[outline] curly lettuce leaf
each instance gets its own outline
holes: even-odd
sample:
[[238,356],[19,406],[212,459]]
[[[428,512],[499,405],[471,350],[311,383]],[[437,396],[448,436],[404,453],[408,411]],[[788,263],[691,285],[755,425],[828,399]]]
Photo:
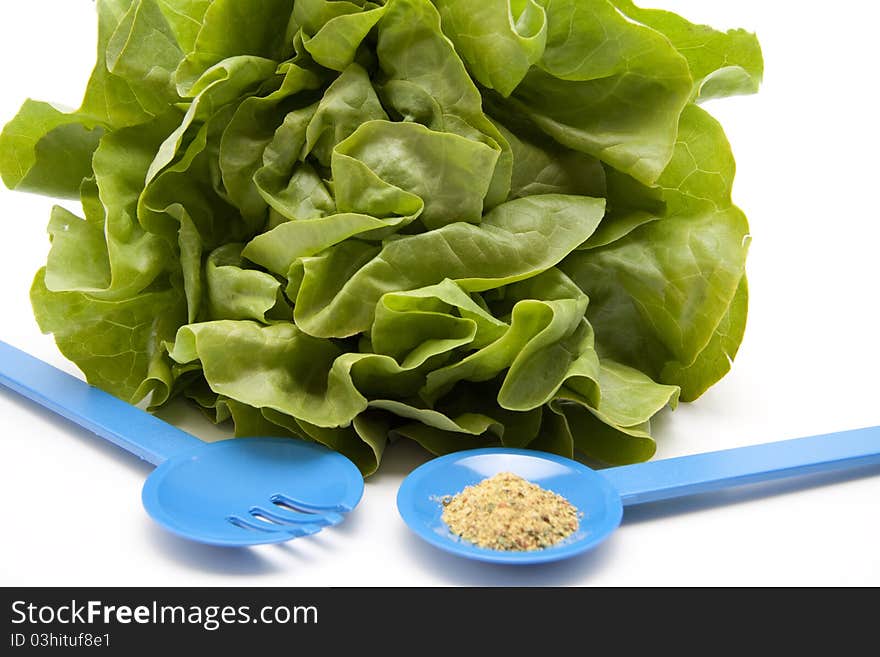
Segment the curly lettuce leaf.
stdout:
[[[604,204],[600,199],[548,195],[515,200],[497,207],[478,225],[455,223],[434,230],[389,241],[381,248],[365,243],[345,242],[317,256],[300,260],[303,271],[295,302],[295,321],[308,333],[322,337],[347,337],[367,330],[373,320],[375,304],[385,292],[420,287],[451,278],[470,291],[481,291],[503,286],[538,274],[552,267],[592,234],[602,217]],[[332,271],[346,272],[343,276],[327,275]]]
[[411,439],[433,453],[495,445],[546,450],[602,466],[643,461],[655,453],[652,419],[681,400],[694,400],[727,372],[744,335],[748,298],[745,268],[749,225],[730,197],[736,167],[723,130],[697,103],[706,99],[756,90],[764,68],[756,38],[741,30],[722,32],[622,0],[266,0],[98,0],[98,58],[80,109],[69,111],[29,100],[0,134],[0,176],[10,188],[81,200],[82,213],[54,207],[49,224],[51,250],[30,291],[36,320],[94,385],[155,410],[173,398],[186,398],[214,422],[234,422],[236,436],[267,435],[316,441],[344,454],[367,475],[376,471],[389,442]]
[[165,365],[164,343],[174,338],[176,326],[185,320],[185,308],[180,291],[173,288],[150,290],[126,300],[100,300],[80,292],[53,292],[46,287],[42,269],[34,280],[31,293],[37,323],[42,331],[53,334],[60,351],[79,366],[91,384],[110,391],[124,400],[135,403],[159,390],[164,401],[172,384],[172,375]]
[[484,86],[497,91],[504,96],[509,96],[525,77],[531,67],[539,63],[545,52],[548,36],[548,20],[547,9],[539,2],[532,0],[491,0],[475,4],[466,0],[434,0],[440,14],[444,32],[453,40],[459,53],[467,63],[470,74]]
[[[729,145],[718,123],[697,106],[691,106],[683,113],[675,155],[658,182],[667,206],[664,215],[658,220],[645,224],[622,239],[602,247],[571,254],[561,266],[593,300],[587,315],[596,330],[600,352],[649,374],[657,380],[685,387],[684,400],[693,400],[730,370],[727,360],[735,355],[746,317],[742,308],[729,312],[743,281],[749,238],[747,219],[731,201],[730,194],[735,168]],[[698,357],[713,342],[714,356],[697,363]],[[626,333],[618,329],[627,325]]]
[[660,32],[686,57],[694,82],[693,98],[700,101],[733,95],[756,93],[762,80],[764,65],[762,53],[756,36],[748,31],[739,29],[722,32],[705,25],[697,25],[671,12],[657,9],[646,9],[635,6],[630,0],[612,0],[613,4],[628,17]]
[[607,0],[544,0],[547,19],[547,42],[540,62],[530,69],[509,98],[489,98],[500,112],[522,113],[550,137],[564,145],[591,155],[646,184],[654,184],[669,160],[675,142],[678,118],[690,98],[693,83],[686,60],[662,34],[628,20]]

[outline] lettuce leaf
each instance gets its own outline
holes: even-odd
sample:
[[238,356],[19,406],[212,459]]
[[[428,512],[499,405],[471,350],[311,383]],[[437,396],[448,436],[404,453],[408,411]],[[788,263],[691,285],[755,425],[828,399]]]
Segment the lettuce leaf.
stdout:
[[487,445],[531,447],[604,464],[632,463],[654,455],[651,418],[682,400],[694,400],[729,371],[744,333],[748,302],[745,263],[749,238],[747,220],[730,198],[736,165],[721,127],[697,102],[757,90],[764,70],[756,37],[742,30],[723,32],[620,0],[97,0],[98,58],[78,111],[28,99],[0,135],[0,176],[11,189],[82,201],[82,216],[56,206],[49,222],[51,250],[30,291],[37,323],[94,384],[124,399],[158,408],[175,396],[188,399],[216,422],[233,421],[236,435],[294,436],[326,445],[351,457],[366,476],[377,469],[389,441],[409,438],[436,454]]

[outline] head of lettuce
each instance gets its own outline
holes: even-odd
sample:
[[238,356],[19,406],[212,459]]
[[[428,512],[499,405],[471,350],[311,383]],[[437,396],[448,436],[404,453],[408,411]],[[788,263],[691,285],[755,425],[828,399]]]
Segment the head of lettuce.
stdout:
[[583,455],[597,463],[620,464],[649,459],[655,451],[649,420],[667,406],[695,399],[728,372],[746,326],[748,221],[730,199],[735,163],[720,125],[698,105],[705,99],[757,90],[764,66],[757,40],[745,31],[718,32],[663,11],[642,9],[621,0],[98,0],[99,55],[80,110],[69,112],[29,99],[0,135],[0,172],[7,187],[81,201],[83,218],[56,206],[50,220],[51,251],[30,292],[37,321],[94,384],[124,399],[157,407],[178,396],[188,397],[217,421],[234,420],[237,435],[294,435],[320,442],[351,457],[365,475],[376,471],[388,440],[410,438],[435,453],[496,444]]

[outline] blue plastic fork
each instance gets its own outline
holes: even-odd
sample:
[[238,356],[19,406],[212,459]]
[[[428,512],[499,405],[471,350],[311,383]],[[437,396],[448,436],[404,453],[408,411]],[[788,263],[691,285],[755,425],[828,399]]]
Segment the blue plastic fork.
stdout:
[[338,522],[361,501],[364,481],[358,469],[349,459],[320,445],[290,438],[242,438],[206,443],[137,408],[7,344],[0,341],[0,383],[153,464],[158,466],[143,484],[142,501],[149,515],[166,529],[186,538],[213,545],[242,546],[280,542],[315,533]]

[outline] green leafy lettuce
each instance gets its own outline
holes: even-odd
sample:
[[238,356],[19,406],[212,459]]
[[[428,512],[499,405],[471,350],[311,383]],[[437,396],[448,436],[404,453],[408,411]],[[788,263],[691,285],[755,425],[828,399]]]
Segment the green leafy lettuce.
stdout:
[[0,135],[0,173],[8,188],[82,200],[83,217],[56,207],[50,221],[51,252],[30,293],[38,323],[94,384],[124,399],[157,407],[178,396],[190,399],[216,421],[234,420],[237,435],[299,436],[341,451],[369,475],[377,469],[388,439],[409,438],[435,453],[489,445],[532,447],[612,465],[646,460],[655,452],[649,422],[662,408],[695,399],[727,372],[743,336],[747,307],[747,220],[730,199],[735,165],[721,126],[697,104],[709,98],[757,91],[763,68],[755,36],[743,31],[722,32],[619,0],[98,0],[98,58],[81,107],[71,112],[29,99]]

